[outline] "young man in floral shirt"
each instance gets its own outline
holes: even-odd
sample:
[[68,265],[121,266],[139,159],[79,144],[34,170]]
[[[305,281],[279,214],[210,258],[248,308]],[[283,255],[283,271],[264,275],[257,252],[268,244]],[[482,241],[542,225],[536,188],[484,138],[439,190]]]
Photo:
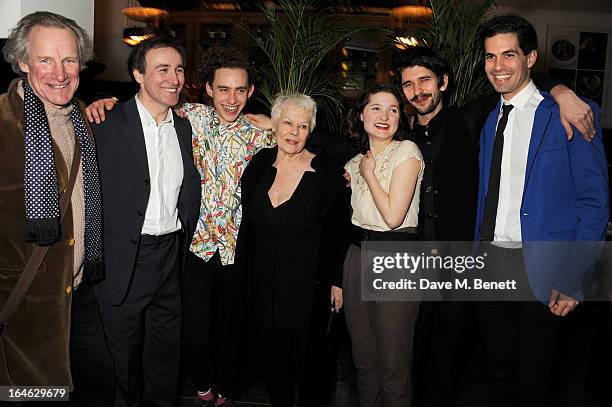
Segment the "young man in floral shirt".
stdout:
[[231,395],[236,384],[240,331],[243,326],[243,313],[246,283],[245,272],[236,253],[236,244],[242,216],[240,178],[253,155],[261,149],[275,145],[272,133],[256,127],[245,118],[242,111],[254,90],[252,68],[236,50],[216,47],[208,50],[202,59],[203,63],[200,73],[208,95],[212,98],[213,106],[186,103],[182,106],[193,128],[192,138],[194,159],[202,181],[200,215],[190,248],[183,277],[183,329],[185,365],[198,391],[196,397],[201,406],[213,406],[216,392],[216,405],[231,405]]

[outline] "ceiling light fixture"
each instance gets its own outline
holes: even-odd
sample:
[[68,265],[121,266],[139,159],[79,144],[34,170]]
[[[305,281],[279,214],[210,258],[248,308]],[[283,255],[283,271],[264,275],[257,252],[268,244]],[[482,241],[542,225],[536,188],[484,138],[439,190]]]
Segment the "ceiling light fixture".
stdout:
[[399,0],[396,7],[391,8],[390,14],[394,19],[399,20],[416,20],[428,18],[432,16],[432,11],[431,7],[421,4],[421,1],[416,0]]
[[419,45],[419,40],[412,36],[410,37],[397,36],[394,40],[394,45],[398,48],[402,50],[405,50],[411,47]]
[[128,27],[123,30],[123,36],[122,41],[127,44],[131,46],[137,45],[141,42],[156,36],[156,32],[154,28],[148,27]]
[[153,22],[164,19],[169,17],[169,13],[164,10],[156,8],[144,7],[129,7],[122,9],[122,13],[131,20],[143,22]]

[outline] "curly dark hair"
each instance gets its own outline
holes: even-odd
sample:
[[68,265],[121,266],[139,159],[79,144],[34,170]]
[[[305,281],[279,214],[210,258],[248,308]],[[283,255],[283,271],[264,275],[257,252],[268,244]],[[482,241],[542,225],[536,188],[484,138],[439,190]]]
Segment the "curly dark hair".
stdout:
[[361,154],[365,154],[370,148],[368,135],[365,130],[363,122],[360,117],[366,106],[370,101],[370,97],[375,94],[382,92],[390,93],[397,99],[400,112],[397,132],[393,136],[393,140],[402,140],[409,139],[409,134],[408,119],[404,110],[404,103],[403,98],[396,86],[385,84],[377,84],[367,89],[359,98],[357,102],[347,115],[344,122],[344,131],[355,147]]
[[202,85],[208,83],[212,84],[214,80],[217,69],[226,68],[237,68],[246,70],[248,78],[248,85],[253,84],[256,80],[256,72],[254,66],[248,62],[246,58],[236,48],[216,45],[210,48],[203,53],[201,58],[199,71],[199,78]]

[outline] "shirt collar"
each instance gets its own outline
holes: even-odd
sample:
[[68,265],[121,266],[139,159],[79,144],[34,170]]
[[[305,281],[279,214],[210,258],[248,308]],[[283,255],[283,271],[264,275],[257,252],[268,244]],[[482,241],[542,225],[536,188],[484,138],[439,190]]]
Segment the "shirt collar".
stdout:
[[[157,126],[157,123],[145,106],[143,105],[136,93],[135,98],[137,107],[142,124],[146,127],[152,126]],[[165,119],[159,125],[170,123],[168,124],[174,125],[172,110],[171,108],[168,108],[167,114]]]
[[432,132],[436,132],[442,125],[445,121],[446,117],[448,114],[448,109],[444,104],[441,109],[435,116],[431,118],[427,125],[421,125],[418,121],[418,119],[415,115],[414,120],[413,129],[418,130],[424,129],[426,128]]
[[520,91],[513,97],[509,101],[505,101],[500,95],[501,104],[509,104],[513,105],[516,109],[521,110],[525,107],[535,92],[538,90],[531,79],[530,82]]
[[236,129],[240,128],[247,123],[243,113],[240,113],[235,121],[227,124],[221,121],[221,119],[216,110],[212,107],[213,124],[217,126],[221,129],[225,129],[229,130]]

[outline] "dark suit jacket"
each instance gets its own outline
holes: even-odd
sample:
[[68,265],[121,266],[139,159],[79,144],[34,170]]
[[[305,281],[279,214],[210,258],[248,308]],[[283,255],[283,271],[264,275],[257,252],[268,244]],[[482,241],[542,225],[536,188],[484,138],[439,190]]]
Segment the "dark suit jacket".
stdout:
[[[421,187],[421,195],[419,217],[419,235],[421,239],[443,241],[472,241],[476,209],[476,200],[478,180],[478,158],[477,147],[474,143],[460,110],[453,108],[444,107],[429,123],[428,128],[429,139],[433,146],[439,146],[433,157],[427,156],[427,147],[422,137],[415,136],[414,140],[422,151],[425,159],[425,173]],[[434,236],[424,236],[423,228],[427,222],[433,222]],[[426,202],[433,197],[433,209]],[[431,186],[428,178],[433,175]],[[433,174],[428,173],[433,170]]]
[[[117,105],[112,111],[108,112],[106,121],[94,127],[99,163],[103,196],[105,260],[106,279],[96,287],[96,295],[107,302],[115,305],[119,304],[125,299],[134,269],[139,241],[150,192],[150,181],[144,136],[135,98],[131,98],[127,103]],[[200,202],[200,179],[193,163],[191,144],[191,126],[187,120],[174,115],[174,124],[179,141],[184,171],[183,181],[178,202],[179,215],[186,237],[186,244],[190,243],[198,217]]]

